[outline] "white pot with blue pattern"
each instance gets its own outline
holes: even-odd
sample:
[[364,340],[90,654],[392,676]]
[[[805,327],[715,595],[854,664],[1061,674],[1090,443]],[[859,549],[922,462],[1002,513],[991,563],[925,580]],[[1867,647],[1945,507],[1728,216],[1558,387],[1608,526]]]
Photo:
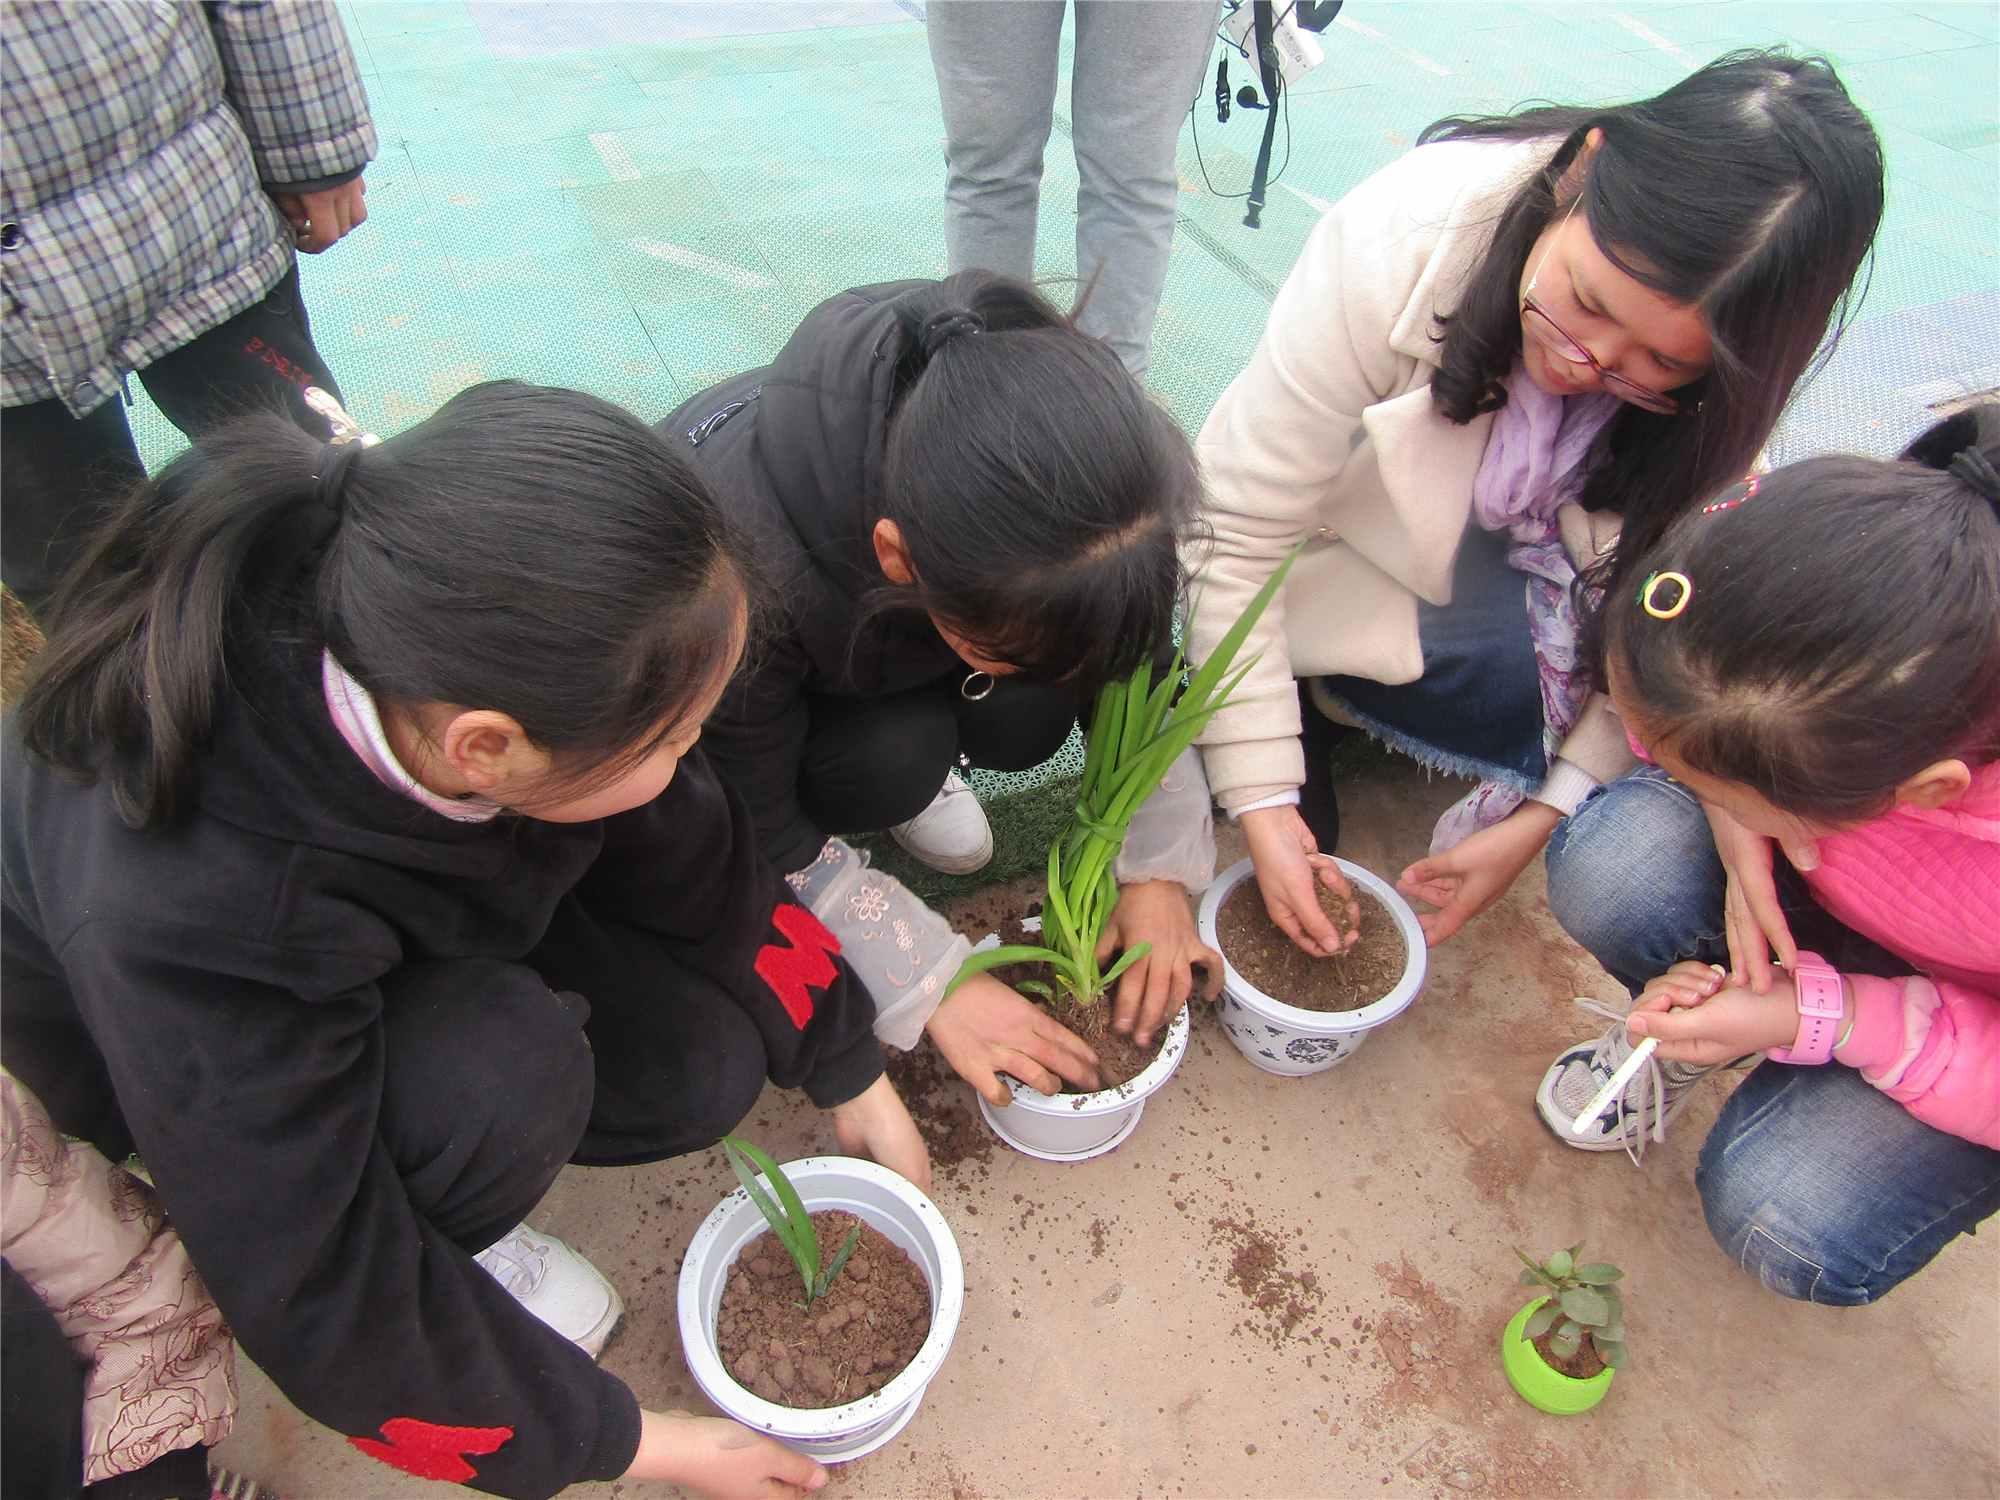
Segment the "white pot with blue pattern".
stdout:
[[1258,989],[1235,969],[1218,937],[1218,918],[1223,903],[1242,882],[1254,879],[1253,862],[1247,857],[1221,874],[1202,896],[1197,919],[1202,941],[1224,955],[1224,993],[1218,1005],[1222,1024],[1232,1042],[1254,1066],[1272,1074],[1299,1076],[1325,1071],[1353,1054],[1372,1031],[1401,1014],[1422,990],[1427,974],[1427,944],[1412,908],[1392,886],[1367,870],[1344,859],[1337,861],[1344,875],[1358,889],[1366,890],[1394,917],[1407,957],[1400,980],[1385,996],[1355,1011],[1324,1012],[1295,1007]]

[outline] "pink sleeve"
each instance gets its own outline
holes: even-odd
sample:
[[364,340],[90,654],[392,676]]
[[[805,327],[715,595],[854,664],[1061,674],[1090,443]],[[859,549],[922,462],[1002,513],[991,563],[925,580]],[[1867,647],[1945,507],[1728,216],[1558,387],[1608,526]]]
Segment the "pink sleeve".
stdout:
[[1918,976],[1896,979],[1849,975],[1856,1001],[1855,1027],[1837,1060],[1861,1070],[1863,1077],[1929,1125],[1986,1146],[2000,1148],[2000,998],[1954,982],[1937,982]]

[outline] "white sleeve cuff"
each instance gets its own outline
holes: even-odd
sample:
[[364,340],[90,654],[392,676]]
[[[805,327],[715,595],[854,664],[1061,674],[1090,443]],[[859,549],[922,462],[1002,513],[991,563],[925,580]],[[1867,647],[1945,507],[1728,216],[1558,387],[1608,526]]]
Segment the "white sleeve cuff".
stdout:
[[1544,782],[1531,799],[1553,808],[1565,816],[1572,815],[1601,784],[1595,777],[1571,761],[1557,756]]
[[1241,816],[1250,812],[1276,807],[1297,805],[1300,800],[1300,793],[1295,787],[1251,802],[1228,811],[1232,821],[1240,820]]

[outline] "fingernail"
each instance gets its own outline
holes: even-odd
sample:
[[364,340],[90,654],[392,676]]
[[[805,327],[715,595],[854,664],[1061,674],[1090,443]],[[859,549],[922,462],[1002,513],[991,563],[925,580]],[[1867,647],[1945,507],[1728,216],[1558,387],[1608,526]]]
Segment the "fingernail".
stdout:
[[1628,1032],[1642,1036],[1646,1035],[1648,1031],[1648,1022],[1646,1017],[1641,1015],[1635,1015],[1628,1018],[1627,1025]]

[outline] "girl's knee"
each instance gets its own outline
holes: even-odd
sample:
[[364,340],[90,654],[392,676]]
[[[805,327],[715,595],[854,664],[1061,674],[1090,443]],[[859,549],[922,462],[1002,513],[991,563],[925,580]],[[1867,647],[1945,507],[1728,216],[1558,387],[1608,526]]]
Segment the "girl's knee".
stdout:
[[1705,1149],[1697,1177],[1705,1218],[1718,1245],[1735,1263],[1768,1290],[1793,1300],[1836,1306],[1862,1305],[1877,1299],[1903,1278],[1866,1265],[1846,1248],[1856,1227],[1856,1207],[1830,1202],[1799,1191],[1796,1171],[1767,1172],[1762,1162],[1712,1158]]

